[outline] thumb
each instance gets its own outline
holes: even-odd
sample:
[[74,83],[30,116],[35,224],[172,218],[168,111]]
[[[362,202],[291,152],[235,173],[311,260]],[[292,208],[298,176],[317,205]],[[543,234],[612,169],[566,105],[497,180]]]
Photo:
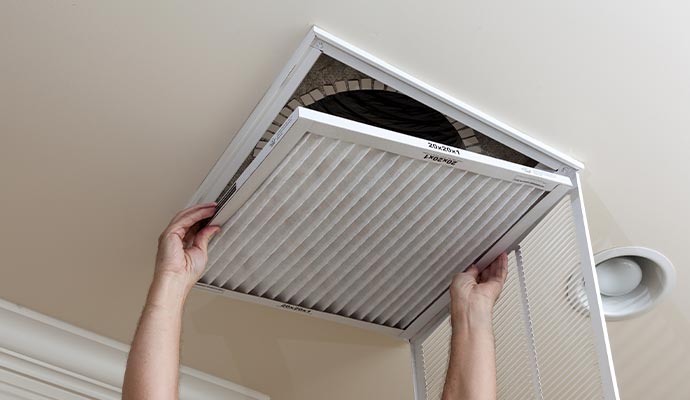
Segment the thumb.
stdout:
[[212,237],[221,230],[221,227],[215,225],[213,226],[208,226],[202,229],[195,235],[194,240],[194,245],[200,249],[205,253],[207,252],[208,244]]

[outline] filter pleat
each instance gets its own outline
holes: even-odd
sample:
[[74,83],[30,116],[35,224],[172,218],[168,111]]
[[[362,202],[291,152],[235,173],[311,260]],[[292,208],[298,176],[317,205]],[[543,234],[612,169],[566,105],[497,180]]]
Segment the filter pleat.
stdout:
[[315,248],[323,237],[324,232],[332,232],[352,209],[355,203],[371,189],[368,185],[363,184],[364,179],[379,183],[389,169],[397,167],[397,171],[405,168],[406,160],[385,153],[368,151],[362,161],[375,167],[369,171],[359,168],[354,168],[350,170],[339,186],[332,191],[331,197],[323,202],[328,208],[324,215],[319,213],[310,215],[309,221],[305,220],[304,228],[306,235],[302,241],[292,252],[280,251],[281,257],[271,265],[277,265],[276,271],[261,281],[251,292],[260,296],[267,295],[273,299],[275,293],[281,293],[291,283],[293,278],[299,276],[312,264],[313,260],[307,261],[303,259],[308,256],[310,251]]
[[[401,297],[391,298],[377,319],[388,325],[397,326],[403,326],[412,321],[403,321],[405,316],[412,315],[409,309],[414,308],[419,309],[421,303],[430,300],[429,289],[435,286],[440,286],[444,289],[437,289],[434,298],[438,297],[448,286],[453,275],[467,266],[482,254],[477,247],[478,241],[491,232],[486,227],[493,222],[492,213],[501,208],[523,189],[520,185],[507,187],[499,185],[496,192],[481,204],[478,210],[472,213],[472,218],[464,223],[468,224],[464,233],[456,236],[458,243],[453,246],[448,246],[442,254],[434,261],[430,262],[433,272],[428,273],[416,280],[413,285],[406,285],[412,288],[412,293]],[[462,251],[463,255],[461,257],[458,250]]]
[[[231,221],[224,226],[253,227],[249,231],[245,229],[226,229],[230,234],[229,242],[218,252],[212,251],[208,257],[213,257],[211,263],[229,264],[233,267],[222,272],[212,281],[215,286],[223,287],[227,281],[245,266],[236,259],[245,246],[257,235],[265,236],[264,226],[268,231],[276,227],[268,224],[269,220],[291,200],[292,196],[296,194],[300,185],[312,175],[321,162],[328,154],[325,147],[336,145],[322,137],[307,135],[302,141],[310,145],[304,151],[301,157],[296,157],[292,162],[300,165],[289,175],[279,174],[277,181],[273,183],[277,190],[270,196],[254,196],[258,202],[249,213],[247,221]],[[247,204],[254,204],[251,200]],[[237,233],[231,234],[230,230]]]
[[242,279],[252,273],[254,269],[261,266],[248,261],[252,256],[267,249],[271,239],[277,235],[295,220],[306,216],[304,204],[309,195],[319,188],[348,152],[347,149],[328,157],[330,152],[336,148],[337,144],[325,140],[317,150],[317,154],[323,152],[320,157],[311,157],[301,162],[308,170],[302,174],[293,174],[293,179],[289,187],[289,193],[279,207],[261,210],[267,217],[261,228],[252,235],[248,235],[243,239],[243,243],[236,246],[236,252],[228,257],[233,257],[235,262],[242,265],[236,273],[224,279],[219,279],[218,285],[227,287],[234,290]]
[[[406,326],[413,321],[415,317],[425,310],[448,286],[451,278],[458,271],[479,258],[485,248],[492,244],[500,237],[495,233],[499,231],[506,232],[514,222],[509,219],[505,219],[506,215],[515,215],[512,207],[519,207],[523,210],[537,200],[538,194],[530,187],[522,186],[513,190],[510,197],[506,196],[497,208],[503,210],[501,214],[485,215],[482,220],[484,223],[476,229],[477,233],[466,246],[469,250],[462,251],[456,248],[449,260],[442,264],[441,271],[448,271],[436,280],[435,284],[430,280],[420,286],[419,295],[410,296],[405,303],[400,305],[395,312],[399,315],[394,319],[389,321],[391,325]],[[490,211],[495,213],[495,209]]]
[[305,298],[305,293],[296,292],[294,300],[310,308],[324,309],[319,303],[327,302],[331,291],[349,271],[352,265],[345,264],[345,261],[366,244],[370,236],[374,234],[382,225],[396,222],[391,217],[401,207],[423,187],[427,187],[434,182],[433,176],[441,170],[439,166],[430,164],[425,166],[423,172],[415,177],[410,184],[401,191],[397,196],[388,198],[383,195],[375,200],[372,207],[364,211],[358,218],[355,224],[347,230],[337,252],[329,252],[330,256],[322,262],[332,273],[321,276],[323,279],[316,283],[316,289],[313,296]]
[[[425,258],[427,254],[426,250],[435,243],[439,233],[450,217],[457,215],[462,202],[456,201],[449,196],[442,196],[443,201],[438,204],[426,215],[423,223],[417,223],[414,230],[411,230],[405,242],[398,245],[389,247],[388,251],[374,261],[370,274],[371,278],[365,287],[349,296],[348,304],[342,308],[358,310],[351,315],[355,318],[361,319],[375,308],[378,304],[387,294],[387,289],[396,285],[399,278],[409,269],[408,265],[416,260]],[[477,175],[467,176],[463,175],[458,177],[457,187],[452,189],[464,192],[477,178]],[[333,308],[339,312],[341,308]]]
[[411,160],[404,159],[399,157],[383,157],[383,153],[380,160],[372,164],[372,169],[362,169],[363,173],[355,188],[347,194],[345,204],[337,208],[333,217],[324,227],[320,226],[314,230],[315,236],[306,251],[288,255],[281,268],[284,279],[278,278],[268,289],[267,294],[272,298],[279,298],[284,301],[291,299],[298,292],[306,296],[310,295],[315,287],[314,282],[316,276],[324,273],[323,264],[315,262],[328,251],[337,251],[338,246],[344,246],[348,243],[342,239],[347,232],[352,231],[352,226],[360,216],[385,190],[401,190],[422,171],[411,169]]
[[301,164],[298,160],[313,153],[322,139],[317,136],[306,135],[295,148],[282,162],[280,166],[281,174],[272,174],[251,197],[251,207],[241,207],[224,225],[225,229],[209,244],[209,251],[208,268],[201,280],[205,283],[210,284],[223,272],[231,276],[240,266],[239,264],[230,265],[226,262],[218,262],[224,251],[234,245],[235,241],[240,237],[244,230],[236,227],[249,226],[258,215],[257,210],[261,210],[267,207],[275,207],[283,198],[276,196],[277,192],[285,187],[285,181],[300,168]]
[[[232,278],[236,283],[234,287],[243,292],[251,292],[257,284],[270,275],[279,265],[274,258],[293,252],[310,232],[310,228],[318,225],[324,215],[330,211],[337,203],[337,197],[349,188],[339,187],[345,177],[364,157],[368,151],[366,147],[343,143],[339,145],[344,147],[338,155],[330,160],[331,166],[325,167],[317,174],[321,175],[314,186],[318,185],[322,187],[305,188],[307,195],[298,206],[285,213],[286,218],[277,223],[277,229],[271,234],[253,243],[254,249],[248,259],[244,263],[252,266],[251,275],[245,277],[250,270],[243,274],[238,273]],[[329,182],[329,186],[323,187],[323,182]]]
[[[335,290],[329,294],[333,300],[329,305],[326,298],[321,302],[321,306],[333,313],[339,313],[347,302],[360,291],[364,289],[363,286],[373,278],[376,268],[383,264],[382,258],[391,256],[390,251],[400,250],[410,242],[406,239],[411,236],[411,228],[419,229],[424,218],[434,210],[442,207],[441,203],[450,189],[460,182],[462,175],[458,174],[452,177],[444,171],[434,177],[433,183],[420,191],[422,195],[399,208],[393,216],[394,223],[381,225],[378,231],[373,234],[367,241],[365,246],[354,253],[349,262],[353,265],[348,275],[343,279]],[[368,274],[366,279],[362,279],[364,274]],[[349,314],[346,309],[345,314]]]

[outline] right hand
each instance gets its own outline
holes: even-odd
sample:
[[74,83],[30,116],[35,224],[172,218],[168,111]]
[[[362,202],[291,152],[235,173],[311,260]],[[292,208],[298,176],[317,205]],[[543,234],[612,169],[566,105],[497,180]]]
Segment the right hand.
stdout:
[[507,274],[507,253],[503,253],[486,268],[480,273],[478,269],[475,265],[470,266],[465,272],[459,273],[454,277],[450,287],[451,301],[451,319],[460,320],[470,314],[478,314],[490,317],[494,306],[502,290]]

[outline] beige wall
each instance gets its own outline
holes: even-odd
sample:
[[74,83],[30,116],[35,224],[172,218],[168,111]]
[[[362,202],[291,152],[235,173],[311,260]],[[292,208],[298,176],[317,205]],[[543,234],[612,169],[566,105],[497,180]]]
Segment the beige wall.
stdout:
[[[690,7],[680,2],[585,1],[568,3],[539,0],[516,2],[474,1],[210,1],[200,2],[7,0],[0,2],[0,176],[1,182],[0,297],[125,342],[132,334],[150,274],[156,235],[175,210],[184,204],[258,100],[311,24],[315,23],[461,99],[587,163],[585,187],[596,249],[632,244],[652,246],[667,254],[678,266],[679,285],[672,299],[649,316],[610,325],[623,399],[689,398],[688,353],[690,286],[687,282],[690,189],[686,163],[689,140]],[[189,365],[270,394],[275,399],[412,399],[408,348],[399,341],[330,323],[195,292],[191,298],[185,323],[183,358]]]

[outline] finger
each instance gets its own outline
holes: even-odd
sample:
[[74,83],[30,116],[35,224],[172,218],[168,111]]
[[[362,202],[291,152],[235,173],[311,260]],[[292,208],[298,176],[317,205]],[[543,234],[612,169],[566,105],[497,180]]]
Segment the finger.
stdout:
[[188,229],[198,222],[213,215],[215,212],[215,207],[204,207],[193,210],[176,220],[172,222],[165,232],[170,233],[174,233],[178,235],[183,239]]
[[188,229],[186,233],[183,241],[184,245],[184,248],[188,248],[194,245],[194,239],[196,234],[197,234],[201,227],[201,223],[195,223],[193,226]]
[[500,276],[502,281],[505,282],[508,272],[508,257],[506,253],[504,251],[501,256],[502,262],[501,260]]
[[211,203],[206,203],[198,204],[180,211],[171,219],[169,226],[172,225],[186,216],[198,210],[212,207],[216,207],[217,203],[213,202],[209,202]]
[[491,274],[492,269],[491,269],[493,265],[486,268],[481,272],[479,282],[486,282],[490,276]]
[[198,232],[194,238],[194,246],[199,248],[205,253],[207,252],[208,244],[212,237],[221,230],[220,226],[215,225],[213,226],[209,226],[205,227]]
[[472,265],[464,271],[464,274],[468,274],[469,275],[476,280],[478,280],[477,279],[479,275],[479,271],[476,265]]
[[488,278],[490,280],[503,284],[507,275],[507,253],[502,253],[492,264],[490,267],[490,274]]

